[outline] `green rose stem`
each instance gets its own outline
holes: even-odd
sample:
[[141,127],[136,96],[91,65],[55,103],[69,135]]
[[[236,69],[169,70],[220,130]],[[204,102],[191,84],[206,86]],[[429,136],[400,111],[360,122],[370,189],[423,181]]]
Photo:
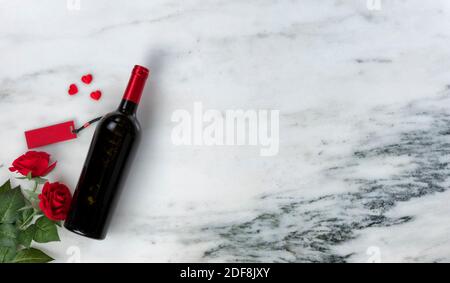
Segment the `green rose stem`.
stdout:
[[27,225],[33,218],[36,214],[37,212],[35,209],[32,214],[26,218],[20,226],[19,228],[20,230],[24,230],[24,229]]
[[36,179],[34,179],[35,184],[34,185],[33,192],[37,192],[36,191],[38,187],[38,180]]

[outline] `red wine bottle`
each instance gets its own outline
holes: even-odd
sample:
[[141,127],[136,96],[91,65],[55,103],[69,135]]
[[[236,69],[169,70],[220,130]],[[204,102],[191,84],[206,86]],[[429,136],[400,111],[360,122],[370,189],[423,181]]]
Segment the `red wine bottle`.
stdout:
[[147,68],[136,65],[133,70],[122,100],[117,110],[104,116],[99,123],[96,129],[76,188],[68,215],[64,225],[68,230],[84,236],[96,239],[104,239],[111,216],[127,174],[129,166],[133,159],[140,136],[140,126],[136,116],[136,112],[149,72]]

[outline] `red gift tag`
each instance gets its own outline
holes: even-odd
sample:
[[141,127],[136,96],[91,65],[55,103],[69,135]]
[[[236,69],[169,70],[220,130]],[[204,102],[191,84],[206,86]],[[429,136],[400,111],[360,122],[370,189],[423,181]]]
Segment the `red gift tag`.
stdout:
[[58,124],[31,130],[25,132],[25,136],[27,143],[28,149],[36,148],[39,147],[59,142],[74,139],[78,136],[74,132],[75,128],[74,121],[69,121],[62,123]]

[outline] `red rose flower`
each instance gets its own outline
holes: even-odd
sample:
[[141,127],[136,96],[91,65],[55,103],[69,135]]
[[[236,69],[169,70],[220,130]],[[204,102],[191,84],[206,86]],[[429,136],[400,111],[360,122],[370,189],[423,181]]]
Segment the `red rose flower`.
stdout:
[[66,219],[67,214],[70,207],[71,198],[72,199],[70,191],[66,185],[57,182],[53,183],[46,182],[43,188],[42,193],[38,196],[40,200],[39,207],[43,212],[49,219],[57,221]]
[[26,176],[31,172],[32,177],[41,177],[47,175],[50,171],[54,169],[56,165],[56,162],[50,165],[49,163],[50,157],[49,153],[43,152],[29,151],[18,158],[14,161],[12,165],[13,166],[8,169],[12,172],[18,172],[23,175]]

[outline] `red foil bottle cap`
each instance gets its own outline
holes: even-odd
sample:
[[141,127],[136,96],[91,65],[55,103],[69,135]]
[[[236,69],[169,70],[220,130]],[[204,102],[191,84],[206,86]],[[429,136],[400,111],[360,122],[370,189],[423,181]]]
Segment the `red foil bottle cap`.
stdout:
[[130,79],[127,87],[124,94],[123,99],[126,100],[139,104],[140,99],[147,79],[149,75],[149,69],[139,65],[135,65],[132,71]]

